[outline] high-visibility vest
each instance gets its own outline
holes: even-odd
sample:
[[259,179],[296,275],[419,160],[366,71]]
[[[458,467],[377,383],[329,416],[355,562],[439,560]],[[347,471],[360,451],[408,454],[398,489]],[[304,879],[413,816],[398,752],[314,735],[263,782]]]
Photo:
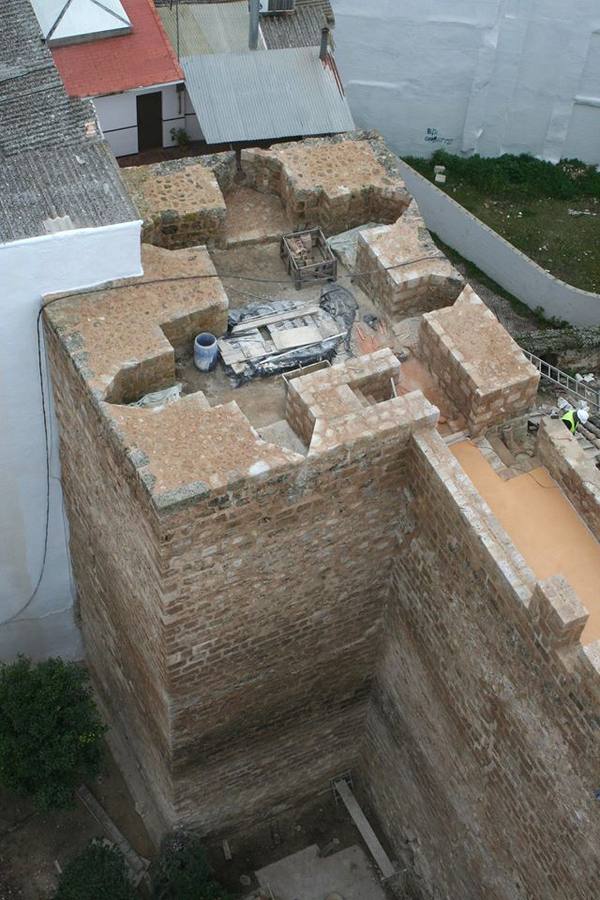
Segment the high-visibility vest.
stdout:
[[578,425],[578,421],[577,419],[575,410],[571,409],[564,414],[561,419],[569,429],[572,434],[576,433]]

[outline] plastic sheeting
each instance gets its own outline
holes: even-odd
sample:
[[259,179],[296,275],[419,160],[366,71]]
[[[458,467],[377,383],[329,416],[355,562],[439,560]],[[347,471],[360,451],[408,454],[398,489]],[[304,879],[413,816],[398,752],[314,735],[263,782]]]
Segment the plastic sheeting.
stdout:
[[178,383],[174,385],[159,391],[149,393],[145,395],[138,400],[127,405],[132,407],[158,410],[179,400],[182,393],[182,384]]
[[[349,350],[350,333],[358,310],[358,305],[351,291],[335,283],[323,287],[316,313],[290,319],[280,324],[287,328],[298,327],[298,323],[313,322],[318,326],[326,323],[330,334],[324,336],[322,341],[282,352],[272,352],[261,357],[245,361],[242,371],[236,371],[229,365],[224,368],[238,387],[257,377],[269,377],[326,360],[331,362],[335,357],[342,341]],[[250,340],[256,329],[251,329],[251,320],[263,316],[272,316],[296,310],[300,313],[308,304],[304,301],[284,300],[254,302],[240,309],[229,309],[229,336],[233,338],[230,330],[248,320]],[[243,340],[243,335],[235,336]]]
[[378,223],[368,223],[335,235],[331,236],[327,241],[330,248],[340,261],[350,272],[354,271],[356,264],[357,249],[359,232],[378,227]]

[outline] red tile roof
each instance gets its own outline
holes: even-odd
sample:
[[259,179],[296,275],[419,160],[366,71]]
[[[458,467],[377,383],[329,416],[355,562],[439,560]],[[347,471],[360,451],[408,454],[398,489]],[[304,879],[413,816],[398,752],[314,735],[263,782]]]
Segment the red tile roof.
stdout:
[[130,34],[59,47],[51,51],[69,96],[86,97],[116,93],[138,88],[183,81],[183,73],[154,6],[153,0],[120,0],[134,28]]

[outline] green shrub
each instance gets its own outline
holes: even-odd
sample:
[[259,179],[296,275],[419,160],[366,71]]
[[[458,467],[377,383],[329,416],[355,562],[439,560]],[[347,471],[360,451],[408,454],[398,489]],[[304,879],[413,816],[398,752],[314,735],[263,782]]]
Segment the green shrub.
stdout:
[[185,129],[181,128],[172,128],[170,131],[171,137],[177,144],[180,149],[184,150],[188,148],[190,144],[190,139],[189,135]]
[[229,895],[215,880],[200,839],[186,832],[175,832],[163,840],[159,857],[152,867],[151,872],[152,887],[154,900],[229,900]]
[[60,876],[58,889],[54,900],[136,900],[136,892],[128,878],[125,862],[121,853],[117,850],[93,840],[83,852],[68,863]]
[[431,176],[435,165],[446,165],[449,185],[460,182],[473,188],[485,196],[498,199],[511,199],[515,200],[545,198],[571,200],[583,197],[600,197],[600,175],[594,167],[577,160],[562,160],[557,164],[539,160],[528,154],[517,155],[505,154],[498,157],[488,158],[475,155],[465,158],[450,154],[443,150],[437,150],[430,159],[407,157],[406,161],[424,175]]
[[102,757],[102,738],[106,729],[102,724],[88,685],[88,674],[80,666],[55,658],[34,665],[26,657],[20,657],[13,664],[0,664],[0,783],[9,790],[33,798],[37,806],[43,809],[60,808],[72,805],[75,790],[84,778],[94,778],[99,772]]

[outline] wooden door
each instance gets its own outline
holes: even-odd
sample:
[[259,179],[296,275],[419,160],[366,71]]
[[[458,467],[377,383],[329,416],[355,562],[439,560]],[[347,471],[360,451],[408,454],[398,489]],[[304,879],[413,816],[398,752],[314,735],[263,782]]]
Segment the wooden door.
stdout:
[[163,147],[162,99],[162,93],[158,91],[137,96],[138,149],[140,151]]

